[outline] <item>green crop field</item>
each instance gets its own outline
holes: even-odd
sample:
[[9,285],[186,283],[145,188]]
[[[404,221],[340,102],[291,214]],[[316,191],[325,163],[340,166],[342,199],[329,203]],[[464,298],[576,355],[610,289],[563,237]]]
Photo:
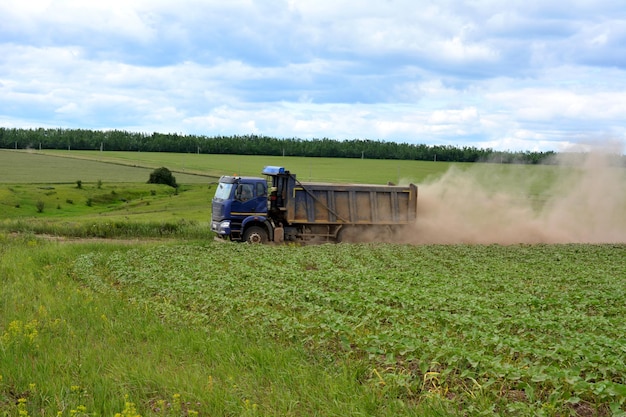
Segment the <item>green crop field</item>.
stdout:
[[[626,296],[626,249],[622,246],[552,246],[518,247],[480,246],[424,247],[390,245],[299,247],[247,247],[223,245],[195,247],[163,247],[147,251],[139,249],[104,255],[93,253],[78,259],[74,266],[77,280],[93,289],[133,299],[147,308],[206,326],[217,326],[227,321],[256,329],[275,338],[306,347],[317,353],[360,364],[360,380],[390,397],[416,402],[426,396],[444,397],[469,412],[495,411],[520,415],[573,413],[579,407],[611,406],[616,412],[626,399],[626,329],[624,300]],[[263,404],[262,396],[253,401]]]
[[624,416],[626,403],[625,298],[626,245],[426,245],[418,246],[393,244],[294,246],[254,246],[213,242],[126,243],[63,243],[0,235],[2,286],[0,297],[0,409],[6,415],[203,415],[282,415],[471,416],[475,415]]
[[[267,165],[275,165],[284,166],[303,180],[341,182],[376,183],[381,184],[403,180],[417,182],[433,175],[440,175],[448,169],[450,163],[417,161],[365,160],[357,159],[284,157],[262,156],[186,154],[167,153],[111,152],[89,151],[44,151],[30,152],[0,150],[0,163],[11,175],[6,182],[74,182],[80,174],[83,181],[94,182],[99,179],[106,182],[128,182],[143,181],[152,169],[164,166],[176,173],[178,182],[186,184],[207,181],[207,176],[214,181],[222,175],[238,175],[259,176],[263,167]],[[468,166],[471,164],[455,164],[459,166]]]
[[[39,153],[0,151],[0,283],[0,416],[310,416],[626,416],[626,237],[624,233],[623,169],[534,166],[466,165],[411,161],[384,161],[63,151]],[[420,219],[436,234],[458,230],[471,218],[480,226],[463,237],[482,236],[481,244],[403,244],[273,245],[261,246],[213,242],[208,225],[214,183],[221,174],[258,175],[263,165],[285,165],[304,180],[376,183],[412,181],[420,185]],[[575,233],[610,232],[597,238],[603,244],[494,244],[496,236],[523,222],[530,215],[529,227],[545,217],[566,225],[589,224]],[[163,165],[174,171],[179,189],[146,183],[150,171]],[[581,217],[572,216],[572,223],[561,223],[581,206]],[[490,204],[473,206],[473,194]],[[466,209],[467,218],[445,217]],[[502,217],[497,230],[487,221]],[[562,226],[547,236],[564,236]],[[592,182],[586,172],[603,173]],[[542,208],[562,207],[566,210],[542,212]]]
[[[2,167],[2,177],[0,183],[10,184],[17,183],[74,183],[79,180],[85,183],[95,183],[99,181],[106,183],[125,183],[146,182],[152,170],[163,165],[152,165],[148,162],[140,159],[134,160],[98,158],[98,154],[89,154],[78,151],[65,154],[61,152],[47,152],[47,153],[27,151],[0,150],[0,167]],[[181,172],[176,173],[177,181],[185,184],[204,183],[208,182],[207,177],[203,175],[186,174],[182,171],[185,167],[180,167]]]

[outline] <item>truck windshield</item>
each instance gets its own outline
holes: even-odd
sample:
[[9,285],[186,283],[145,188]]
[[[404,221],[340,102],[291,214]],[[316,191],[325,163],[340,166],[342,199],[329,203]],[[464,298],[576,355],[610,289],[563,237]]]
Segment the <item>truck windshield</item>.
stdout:
[[217,199],[222,199],[222,200],[230,198],[231,191],[233,187],[233,184],[229,183],[219,183],[216,190],[215,197]]

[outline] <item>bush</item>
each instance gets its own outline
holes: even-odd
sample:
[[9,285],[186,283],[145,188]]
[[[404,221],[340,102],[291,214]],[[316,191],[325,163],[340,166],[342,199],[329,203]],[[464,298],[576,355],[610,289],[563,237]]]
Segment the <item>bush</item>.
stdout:
[[153,184],[163,184],[168,185],[172,187],[177,188],[176,179],[172,174],[170,170],[164,167],[156,169],[151,173],[149,178],[148,183]]

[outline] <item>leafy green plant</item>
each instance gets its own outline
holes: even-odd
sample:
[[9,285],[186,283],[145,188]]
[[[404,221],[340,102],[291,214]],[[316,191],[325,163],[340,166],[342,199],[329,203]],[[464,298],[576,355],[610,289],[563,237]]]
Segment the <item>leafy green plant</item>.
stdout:
[[[110,288],[107,279],[107,266],[90,253],[115,254],[132,246],[89,242],[60,244],[25,234],[0,234],[0,267],[3,283],[0,301],[0,416],[113,416],[117,414],[131,416],[294,415],[369,415],[392,416],[413,415],[411,409],[397,401],[388,402],[354,379],[351,372],[338,363],[314,358],[297,345],[286,345],[250,327],[242,328],[239,322],[224,320],[217,326],[179,320],[173,310],[153,311],[139,298],[121,296]],[[418,406],[415,413],[425,415],[446,415],[446,407],[425,403]],[[86,286],[81,269],[89,263],[95,278]],[[148,253],[153,244],[137,242],[134,248],[145,245]],[[74,268],[75,259],[81,260]]]
[[[325,245],[313,247],[250,247],[238,245],[213,245],[209,248],[181,246],[124,251],[104,257],[94,254],[77,262],[77,272],[94,270],[88,265],[100,264],[107,272],[98,283],[134,298],[166,316],[203,325],[232,321],[255,328],[278,339],[308,346],[314,353],[367,364],[371,371],[365,380],[387,397],[418,401],[434,396],[455,398],[460,407],[482,412],[494,406],[502,410],[524,409],[531,414],[549,410],[546,415],[562,415],[573,407],[586,405],[602,412],[626,406],[626,367],[621,348],[626,343],[624,317],[626,264],[619,262],[626,250],[625,245],[490,246]],[[87,284],[95,278],[89,271],[82,280]]]

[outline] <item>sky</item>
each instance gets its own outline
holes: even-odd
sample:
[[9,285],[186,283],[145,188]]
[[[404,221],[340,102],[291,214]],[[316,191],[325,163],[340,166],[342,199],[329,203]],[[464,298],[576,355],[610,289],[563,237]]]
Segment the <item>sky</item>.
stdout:
[[433,0],[107,0],[1,0],[0,9],[0,126],[22,128],[71,128],[207,135],[264,135],[281,138],[365,139],[431,145],[466,146],[508,151],[565,151],[574,146],[607,142],[618,143],[623,153],[626,140],[626,9],[622,0]]

